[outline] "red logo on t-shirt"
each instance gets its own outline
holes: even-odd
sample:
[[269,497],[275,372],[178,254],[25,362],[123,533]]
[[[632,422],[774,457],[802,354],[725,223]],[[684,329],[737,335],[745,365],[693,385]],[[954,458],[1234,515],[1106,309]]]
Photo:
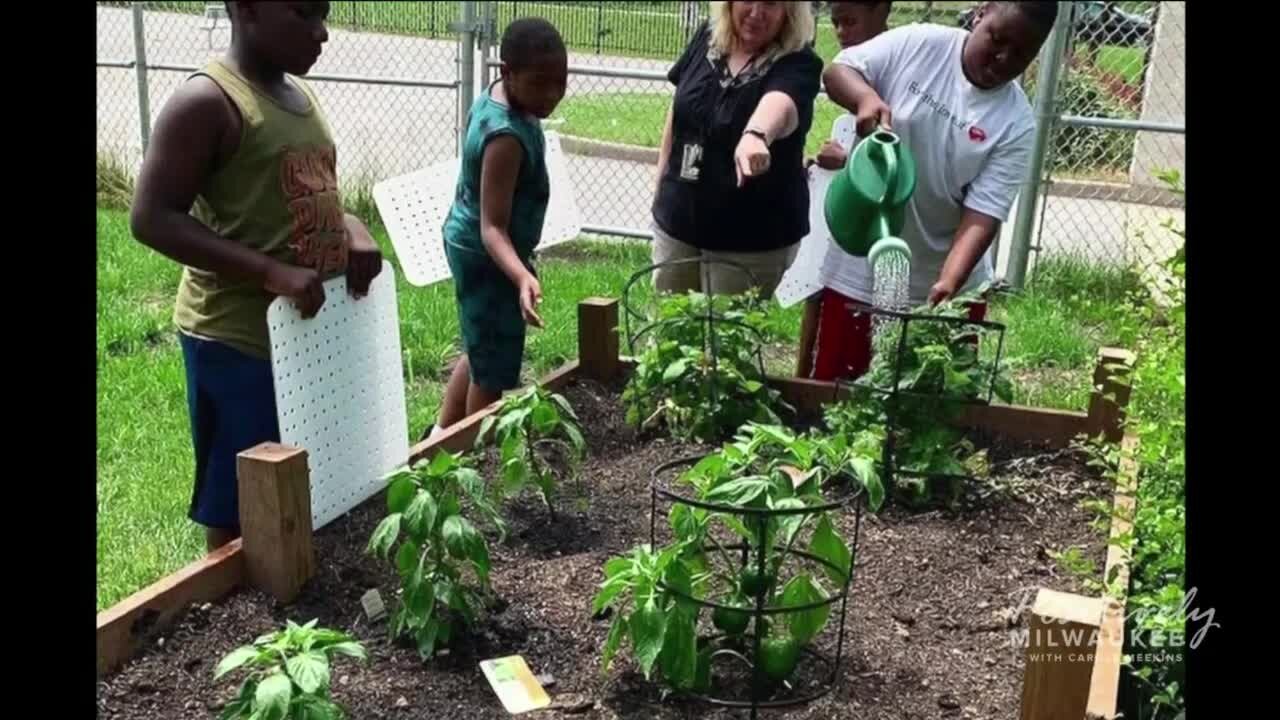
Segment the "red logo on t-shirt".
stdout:
[[969,132],[969,136],[972,141],[979,143],[985,141],[987,138],[985,131],[975,125],[970,127]]

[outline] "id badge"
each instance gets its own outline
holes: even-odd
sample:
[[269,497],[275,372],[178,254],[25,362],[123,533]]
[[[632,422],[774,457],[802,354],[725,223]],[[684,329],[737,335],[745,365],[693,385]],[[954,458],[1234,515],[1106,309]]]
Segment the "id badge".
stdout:
[[703,145],[699,142],[694,141],[686,143],[682,146],[680,172],[679,176],[682,181],[693,183],[698,182],[702,165],[703,153]]

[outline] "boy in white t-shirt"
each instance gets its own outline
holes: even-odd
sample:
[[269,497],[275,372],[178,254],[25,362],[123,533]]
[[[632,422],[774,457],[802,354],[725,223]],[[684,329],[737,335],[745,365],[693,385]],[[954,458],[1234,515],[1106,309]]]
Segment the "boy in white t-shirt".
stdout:
[[[973,31],[919,23],[891,30],[864,44],[840,52],[823,76],[830,98],[856,115],[860,137],[880,127],[894,131],[913,152],[917,167],[917,187],[907,209],[902,238],[913,250],[909,295],[912,305],[933,304],[975,290],[991,279],[994,270],[987,252],[1007,217],[1028,168],[1035,126],[1030,104],[1016,80],[1034,59],[1053,27],[1058,11],[1057,2],[987,2],[979,9]],[[811,378],[823,380],[861,376],[870,365],[870,317],[854,316],[847,307],[871,302],[871,276],[865,260],[848,257],[834,249],[822,270],[823,289]],[[970,318],[985,319],[986,303],[972,303]]]
[[[892,8],[892,2],[880,1],[838,1],[828,2],[831,21],[841,48],[846,49],[862,44],[886,31],[888,18]],[[820,290],[806,301],[802,322],[797,363],[797,377],[808,377],[812,371],[813,350],[816,338],[822,295]],[[845,147],[833,139],[828,139],[811,162],[826,170],[838,170],[844,166],[851,148]]]

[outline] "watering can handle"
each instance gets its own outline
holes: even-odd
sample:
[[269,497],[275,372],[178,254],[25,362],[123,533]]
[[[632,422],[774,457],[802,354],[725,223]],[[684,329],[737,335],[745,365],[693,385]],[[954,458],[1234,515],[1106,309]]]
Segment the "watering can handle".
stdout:
[[884,193],[880,199],[881,206],[886,201],[892,189],[896,187],[898,169],[897,154],[895,150],[888,146],[880,145],[881,151],[886,163],[886,179]]

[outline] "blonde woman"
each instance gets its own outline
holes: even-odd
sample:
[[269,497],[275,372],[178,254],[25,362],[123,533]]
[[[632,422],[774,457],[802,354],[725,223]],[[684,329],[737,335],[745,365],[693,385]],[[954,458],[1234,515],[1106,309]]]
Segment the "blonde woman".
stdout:
[[655,270],[655,286],[662,292],[700,291],[734,295],[754,288],[770,297],[797,253],[799,241],[808,233],[809,198],[803,151],[821,78],[822,62],[810,48],[815,23],[809,2],[711,2],[710,19],[697,32],[667,77],[677,87],[663,134],[653,209],[653,260],[655,264],[684,259],[726,260],[750,270],[750,277],[732,265],[713,263],[680,263]]

